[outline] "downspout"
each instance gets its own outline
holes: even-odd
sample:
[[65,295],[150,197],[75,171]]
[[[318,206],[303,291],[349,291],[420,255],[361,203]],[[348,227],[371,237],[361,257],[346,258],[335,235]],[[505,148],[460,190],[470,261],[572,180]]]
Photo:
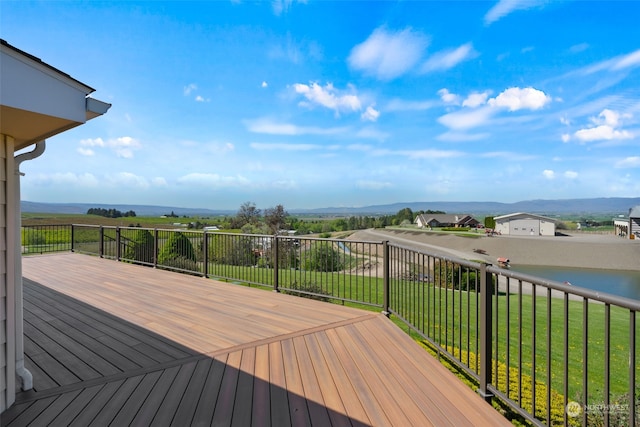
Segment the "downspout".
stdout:
[[14,250],[16,254],[14,267],[15,275],[15,295],[16,341],[15,345],[16,351],[16,373],[21,380],[21,390],[30,390],[33,386],[33,379],[32,374],[24,367],[24,341],[23,308],[23,294],[21,244],[21,234],[20,177],[24,175],[20,170],[20,166],[23,161],[35,159],[44,153],[46,145],[44,140],[35,144],[35,148],[29,152],[23,153],[14,157],[15,173],[16,176],[14,185],[16,226],[15,229],[15,246]]

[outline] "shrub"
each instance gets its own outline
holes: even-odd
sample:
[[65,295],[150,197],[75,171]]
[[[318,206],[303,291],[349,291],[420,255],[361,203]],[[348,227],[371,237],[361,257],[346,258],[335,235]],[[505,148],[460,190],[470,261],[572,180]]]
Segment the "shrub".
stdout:
[[46,244],[46,234],[41,231],[34,231],[29,233],[23,233],[23,245],[28,246],[33,246],[42,245]]
[[308,256],[305,260],[305,269],[315,271],[327,272],[338,271],[342,269],[342,264],[340,258],[340,254],[337,250],[333,248],[332,244],[327,242],[319,242],[312,246],[310,250],[306,252]]
[[[169,267],[184,270],[191,272],[197,273],[199,269],[196,261],[183,256],[174,256],[176,257],[169,258],[165,260],[160,264],[164,267]],[[196,274],[194,275],[200,275]]]
[[290,294],[302,297],[321,301],[325,302],[329,302],[331,294],[323,289],[321,285],[314,283],[310,282],[306,282],[299,284],[294,281],[284,293]]
[[[440,260],[436,260],[434,267],[434,283],[436,286],[465,291],[480,290],[480,272],[475,270],[470,270],[462,267],[449,261]],[[495,276],[492,275],[492,281],[494,286],[496,286],[497,281]]]
[[153,263],[154,259],[155,246],[154,244],[155,240],[153,234],[148,230],[138,230],[128,244],[124,254],[124,259],[147,263]]
[[195,251],[191,242],[183,233],[175,232],[177,233],[172,233],[163,247],[158,256],[158,263],[162,265],[168,265],[174,260],[182,260],[178,262],[184,263],[187,260],[194,262],[196,262],[196,256]]

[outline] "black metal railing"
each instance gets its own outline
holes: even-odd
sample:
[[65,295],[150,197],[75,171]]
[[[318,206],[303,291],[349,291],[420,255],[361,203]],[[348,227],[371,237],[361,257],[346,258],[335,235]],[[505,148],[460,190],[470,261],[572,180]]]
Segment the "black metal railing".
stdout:
[[[439,357],[447,359],[477,384],[479,394],[489,401],[495,397],[534,425],[637,425],[640,394],[637,384],[638,327],[636,321],[640,302],[518,273],[491,265],[438,255],[388,242],[368,242],[345,239],[323,239],[300,236],[275,236],[193,231],[74,225],[64,235],[70,237],[66,245],[55,246],[37,239],[39,248],[56,248],[97,255],[102,257],[252,285],[314,298],[376,307],[398,319],[419,336]],[[29,248],[29,232],[23,229],[23,248]],[[52,231],[42,228],[41,235],[57,235]],[[25,253],[39,252],[29,249]]]
[[71,237],[72,227],[69,223],[68,225],[43,225],[25,226],[21,227],[21,254],[41,254],[49,252],[67,251],[71,250]]

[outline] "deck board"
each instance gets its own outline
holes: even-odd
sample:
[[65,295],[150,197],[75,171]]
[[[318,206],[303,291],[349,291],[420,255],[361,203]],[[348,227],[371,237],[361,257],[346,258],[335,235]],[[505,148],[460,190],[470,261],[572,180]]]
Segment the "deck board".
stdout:
[[25,340],[26,365],[34,375],[35,391],[19,393],[15,404],[1,415],[2,426],[50,425],[131,425],[338,426],[419,426],[510,425],[507,421],[381,314],[166,271],[75,254],[60,254],[24,258]]

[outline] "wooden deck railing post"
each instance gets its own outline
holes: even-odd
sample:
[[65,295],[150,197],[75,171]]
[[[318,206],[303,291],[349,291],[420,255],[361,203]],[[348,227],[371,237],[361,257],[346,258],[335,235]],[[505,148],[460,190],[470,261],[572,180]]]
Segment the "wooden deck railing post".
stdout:
[[71,252],[74,252],[74,240],[75,242],[74,236],[74,232],[75,228],[73,224],[71,224],[70,238],[71,240]]
[[273,264],[273,292],[279,292],[279,261],[278,263],[279,257],[279,244],[277,235],[272,236],[273,260],[272,259]]
[[480,338],[480,365],[479,380],[480,382],[478,392],[485,400],[490,403],[493,395],[487,388],[491,381],[492,371],[492,306],[493,282],[491,273],[486,272],[489,264],[481,263],[480,268],[480,328],[479,332]]
[[389,241],[383,241],[383,309],[382,313],[388,317],[390,314],[389,300],[390,294],[390,270]]

